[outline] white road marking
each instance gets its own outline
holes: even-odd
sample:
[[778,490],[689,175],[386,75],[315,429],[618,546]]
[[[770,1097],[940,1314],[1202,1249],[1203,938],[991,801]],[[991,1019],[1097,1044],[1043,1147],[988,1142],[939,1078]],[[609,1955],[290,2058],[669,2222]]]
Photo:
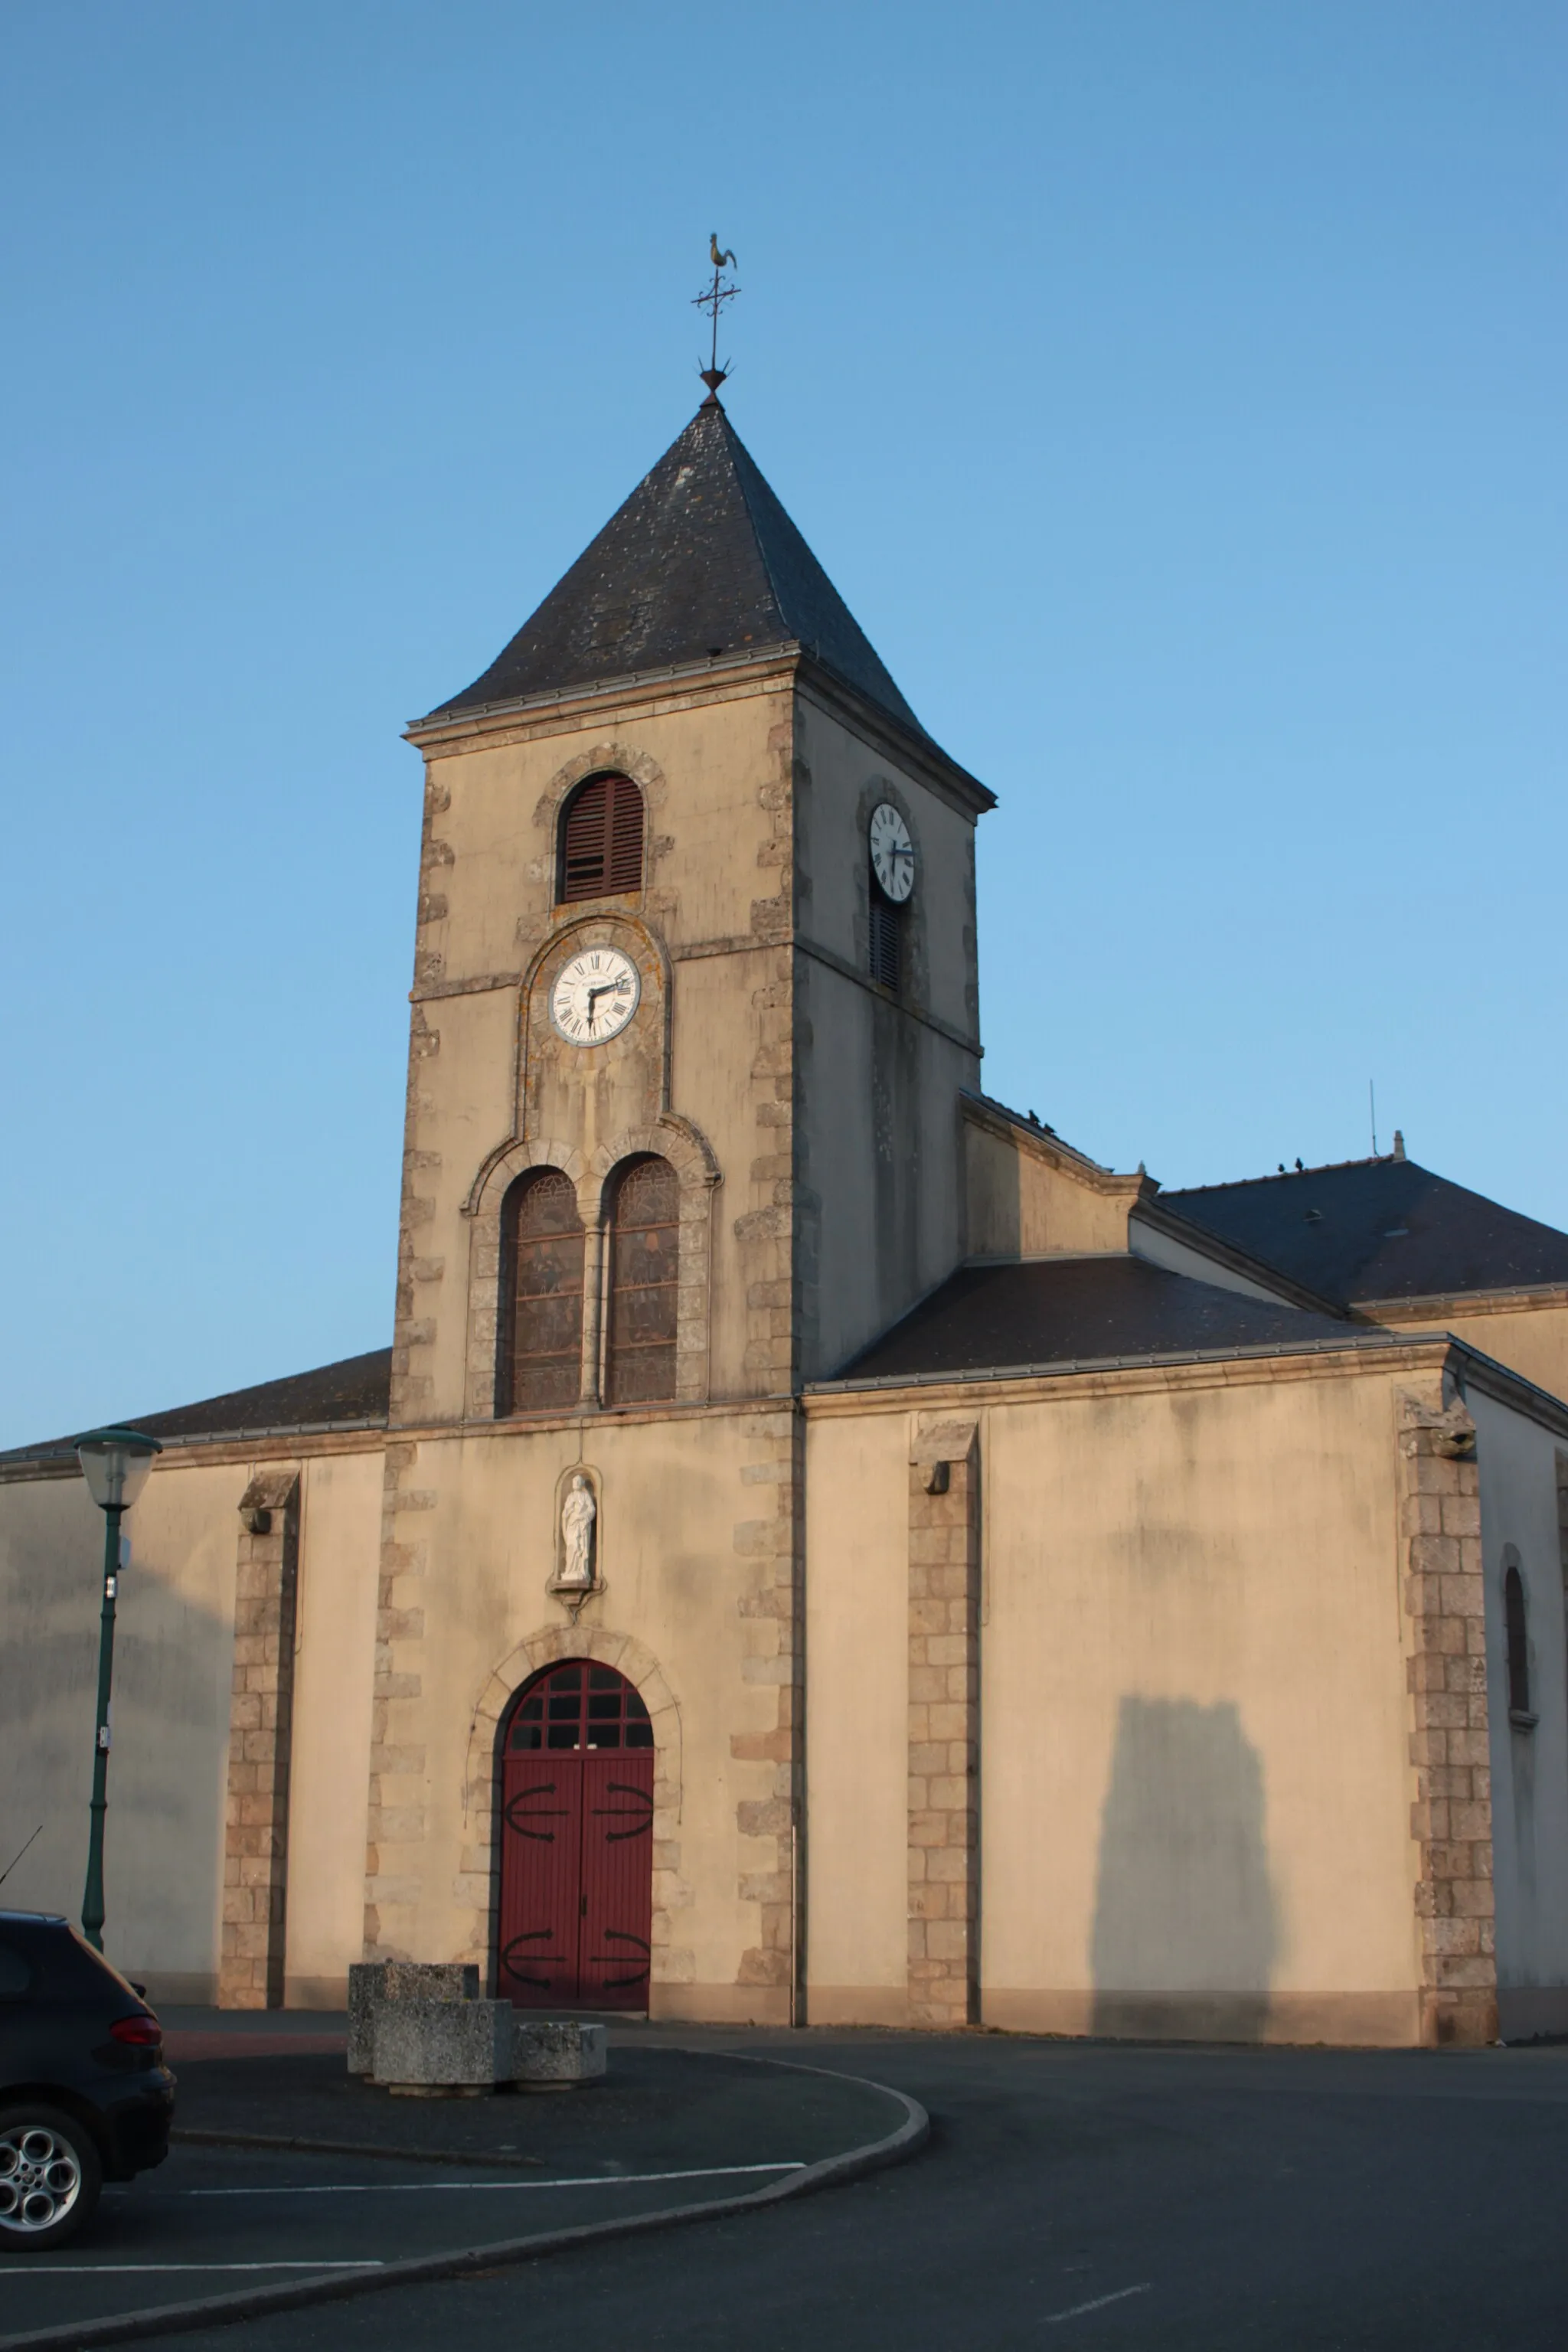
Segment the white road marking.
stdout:
[[5,2274],[36,2275],[41,2273],[60,2273],[77,2276],[161,2273],[221,2273],[287,2270],[331,2271],[385,2266],[380,2260],[337,2261],[287,2261],[187,2263],[91,2263],[43,2264],[26,2259],[6,2266]]
[[1152,2283],[1142,2283],[1083,2303],[1054,2315],[1047,2315],[1043,2324],[1055,2325],[1092,2312],[1132,2296],[1152,2291]]
[[541,2190],[571,2188],[637,2185],[699,2179],[759,2175],[806,2168],[798,2161],[684,2169],[639,2175],[606,2175],[508,2181],[474,2179],[402,2183],[321,2184],[190,2189],[176,2193],[194,2198],[279,2197],[353,2193],[430,2193],[439,2191],[489,2190]]

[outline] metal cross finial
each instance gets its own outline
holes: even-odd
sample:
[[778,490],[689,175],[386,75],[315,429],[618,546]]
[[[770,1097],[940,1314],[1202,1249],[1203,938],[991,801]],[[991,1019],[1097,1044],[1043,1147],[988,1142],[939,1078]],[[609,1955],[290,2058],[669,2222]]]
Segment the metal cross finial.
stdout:
[[717,362],[717,331],[721,307],[741,290],[734,283],[724,278],[721,272],[735,266],[734,252],[721,250],[716,233],[710,233],[710,257],[713,267],[712,285],[694,299],[694,306],[710,312],[712,327],[710,365],[699,371],[700,379],[708,387],[710,399],[702,404],[717,406],[719,387],[726,380],[730,371],[728,362],[721,369]]

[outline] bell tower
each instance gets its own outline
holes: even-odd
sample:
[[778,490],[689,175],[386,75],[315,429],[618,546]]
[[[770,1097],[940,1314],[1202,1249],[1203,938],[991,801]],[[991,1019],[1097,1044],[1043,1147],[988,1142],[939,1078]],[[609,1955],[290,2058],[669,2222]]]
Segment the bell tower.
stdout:
[[[505,1283],[526,1263],[583,1302],[556,1319],[552,1402],[612,1405],[608,1195],[617,1170],[637,1159],[666,1161],[678,1276],[637,1311],[664,1318],[663,1393],[681,1402],[785,1394],[833,1370],[942,1277],[962,1254],[962,1173],[955,1098],[978,1079],[973,824],[992,796],[931,741],[712,396],[487,672],[408,730],[427,767],[413,1004],[393,1411],[394,1424],[484,1421],[523,1393],[506,1364]],[[535,1166],[564,1173],[580,1206],[566,1257],[510,1230],[511,1187]],[[574,1393],[563,1360],[580,1349]]]
[[[666,2016],[786,2020],[798,2014],[804,1791],[805,1382],[834,1371],[951,1271],[963,1251],[961,1092],[978,1081],[973,834],[991,796],[932,742],[742,444],[714,394],[487,671],[407,730],[426,769],[381,1570],[367,1856],[366,1956],[439,1951],[507,1970],[547,1924],[501,1933],[507,1869],[524,1866],[494,1765],[517,1693],[545,1665],[633,1679],[654,1748],[646,1911],[616,1926],[632,1961],[616,1997]],[[566,1576],[562,1499],[580,1477],[595,1506],[592,1581]]]

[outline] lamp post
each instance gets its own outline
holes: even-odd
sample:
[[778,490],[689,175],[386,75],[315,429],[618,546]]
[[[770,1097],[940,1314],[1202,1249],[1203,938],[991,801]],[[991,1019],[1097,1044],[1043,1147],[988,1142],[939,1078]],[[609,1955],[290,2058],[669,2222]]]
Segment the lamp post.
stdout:
[[101,1952],[104,1918],[103,1870],[104,1827],[107,1806],[107,1773],[110,1743],[110,1711],[121,1522],[142,1491],[161,1444],[156,1439],[131,1430],[106,1428],[79,1439],[76,1449],[93,1500],[105,1513],[106,1530],[89,1853],[81,1915],[82,1930],[89,1944]]

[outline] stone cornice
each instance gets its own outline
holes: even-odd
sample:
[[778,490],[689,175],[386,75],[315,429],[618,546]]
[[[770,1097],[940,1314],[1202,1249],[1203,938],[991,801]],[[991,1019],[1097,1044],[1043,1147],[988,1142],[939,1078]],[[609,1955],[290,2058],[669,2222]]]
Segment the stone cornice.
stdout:
[[[379,1421],[304,1428],[285,1428],[165,1438],[153,1475],[161,1478],[183,1469],[377,1452],[385,1443],[385,1425]],[[0,1486],[65,1479],[81,1475],[75,1452],[41,1451],[0,1461]]]
[[1560,1436],[1568,1437],[1568,1404],[1465,1341],[1455,1339],[1452,1346],[1464,1361],[1459,1381],[1464,1391],[1476,1391],[1522,1413]]
[[1142,1172],[1119,1173],[1098,1164],[1047,1129],[1035,1126],[997,1101],[966,1089],[960,1092],[961,1113],[968,1123],[1011,1144],[1024,1153],[1100,1194],[1141,1203],[1158,1190]]
[[1357,1298],[1350,1310],[1355,1318],[1383,1325],[1417,1320],[1426,1321],[1450,1315],[1481,1315],[1568,1307],[1568,1285],[1548,1284],[1473,1291],[1452,1291],[1405,1297]]
[[[639,1407],[601,1407],[481,1421],[365,1423],[317,1429],[280,1429],[166,1439],[153,1475],[163,1476],[184,1468],[222,1466],[378,1452],[387,1444],[517,1438],[576,1429],[588,1433],[621,1426],[793,1413],[798,1401],[788,1392],[763,1396],[668,1402]],[[0,1463],[0,1486],[81,1476],[75,1451],[16,1455]]]
[[[683,946],[661,942],[671,964],[719,956],[777,952],[783,947],[810,958],[888,1003],[896,1012],[922,1024],[978,1059],[984,1052],[979,1038],[965,1034],[932,1013],[886,989],[833,950],[798,935],[767,939],[747,934],[694,941]],[[408,992],[410,1003],[422,1003],[521,987],[526,974],[521,970],[418,984]],[[612,919],[631,901],[607,900],[601,903]],[[546,946],[553,946],[565,932],[552,932]]]
[[908,1412],[917,1402],[922,1412],[944,1407],[973,1411],[978,1403],[1055,1402],[1079,1397],[1180,1391],[1355,1376],[1372,1372],[1444,1369],[1457,1354],[1473,1354],[1445,1333],[1405,1339],[1366,1331],[1338,1339],[1243,1349],[1195,1351],[980,1370],[969,1375],[937,1374],[877,1381],[813,1383],[802,1399],[808,1417],[836,1417],[866,1412]]
[[807,1386],[801,1400],[808,1418],[910,1411],[973,1410],[979,1404],[1063,1402],[1078,1398],[1194,1390],[1358,1376],[1392,1370],[1454,1372],[1462,1390],[1474,1390],[1520,1412],[1558,1435],[1568,1437],[1568,1405],[1452,1334],[1439,1331],[1408,1336],[1365,1328],[1339,1339],[1244,1349],[1197,1351],[981,1370],[970,1375],[936,1374],[863,1382],[825,1382]]
[[430,760],[580,729],[601,713],[624,726],[664,710],[697,708],[758,693],[798,688],[829,714],[972,819],[995,805],[995,796],[930,739],[907,730],[858,692],[798,643],[790,643],[595,683],[589,687],[537,694],[459,712],[436,712],[408,724],[404,736]]
[[840,679],[835,672],[803,653],[797,680],[800,690],[826,713],[972,820],[995,807],[997,796],[926,736],[911,733]]

